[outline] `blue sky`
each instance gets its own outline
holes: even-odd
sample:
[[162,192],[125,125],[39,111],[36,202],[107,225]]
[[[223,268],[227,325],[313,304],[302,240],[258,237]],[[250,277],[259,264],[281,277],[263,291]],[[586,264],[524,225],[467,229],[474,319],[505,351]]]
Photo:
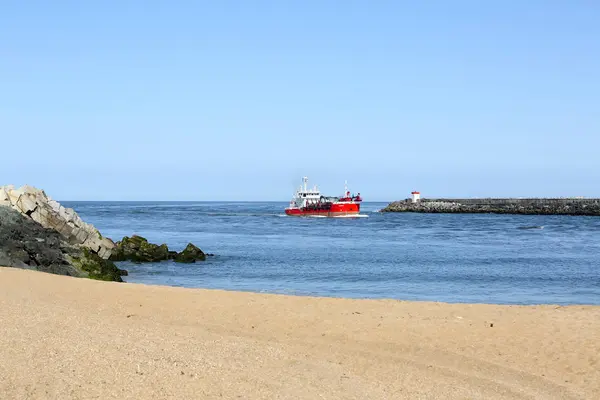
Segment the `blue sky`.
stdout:
[[386,201],[407,197],[415,188],[427,196],[600,196],[600,3],[593,1],[288,1],[106,1],[98,2],[53,1],[5,2],[0,6],[0,124],[2,156],[0,183],[32,184],[63,200],[287,200],[305,174],[327,194],[341,194],[344,180],[368,200]]

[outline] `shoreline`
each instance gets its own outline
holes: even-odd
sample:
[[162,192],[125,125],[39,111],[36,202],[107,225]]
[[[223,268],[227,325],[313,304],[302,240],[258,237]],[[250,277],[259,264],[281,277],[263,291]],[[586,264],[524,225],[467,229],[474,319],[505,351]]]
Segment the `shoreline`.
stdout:
[[206,287],[178,286],[164,284],[152,283],[134,282],[126,280],[120,284],[134,285],[138,285],[146,287],[152,287],[175,288],[179,289],[229,293],[248,294],[304,298],[319,299],[324,300],[328,299],[366,301],[386,301],[406,303],[440,304],[451,305],[484,305],[495,306],[518,307],[535,307],[540,306],[563,307],[576,307],[581,306],[600,307],[600,301],[597,303],[503,303],[483,302],[461,301],[444,301],[394,298],[390,297],[352,297],[332,296],[313,294],[300,294],[265,291],[259,291],[248,289],[233,289]]
[[579,399],[600,397],[600,306],[502,305],[406,301],[390,299],[355,299],[286,295],[97,281],[10,268],[0,268],[0,356],[4,362],[0,367],[0,397],[13,398],[238,398],[342,398],[346,399],[434,397],[452,399],[475,398],[498,399],[543,398]]
[[[456,302],[429,300],[403,299],[399,299],[387,297],[376,298],[358,297],[347,297],[305,294],[280,293],[276,292],[263,292],[251,290],[231,289],[202,287],[175,286],[164,284],[153,284],[149,283],[125,281],[121,282],[103,281],[98,282],[114,284],[116,287],[121,286],[132,286],[149,289],[156,288],[160,290],[173,290],[191,293],[202,292],[206,292],[212,295],[221,295],[226,296],[230,294],[238,296],[251,295],[278,298],[278,297],[292,299],[309,299],[312,301],[341,301],[372,302],[376,303],[383,302],[422,305],[467,306],[514,307],[531,308],[544,308],[548,307],[553,309],[574,307],[575,308],[597,308],[600,312],[600,304],[588,303],[570,303],[566,304],[556,303],[533,303],[529,304],[519,303],[497,303],[475,302]],[[5,270],[15,270],[43,274],[45,275],[77,280],[87,280],[86,278],[54,274],[49,272],[16,268],[12,267],[0,266],[0,274]]]

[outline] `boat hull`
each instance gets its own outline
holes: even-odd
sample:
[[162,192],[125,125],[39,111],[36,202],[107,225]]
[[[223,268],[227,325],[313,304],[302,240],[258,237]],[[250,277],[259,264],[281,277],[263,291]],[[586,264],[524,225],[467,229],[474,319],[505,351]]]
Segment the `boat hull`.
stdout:
[[347,204],[333,204],[330,209],[326,210],[320,210],[300,208],[286,208],[285,213],[290,216],[311,216],[332,217],[336,217],[354,215],[359,214],[360,210],[360,205],[356,203],[349,203]]

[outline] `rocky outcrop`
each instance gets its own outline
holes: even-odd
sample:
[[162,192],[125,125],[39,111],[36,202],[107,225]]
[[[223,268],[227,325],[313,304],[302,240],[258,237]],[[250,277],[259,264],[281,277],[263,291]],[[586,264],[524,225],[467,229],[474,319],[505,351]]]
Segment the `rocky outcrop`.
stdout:
[[139,236],[125,237],[117,243],[103,236],[94,226],[83,221],[73,209],[66,208],[51,198],[42,190],[27,185],[17,189],[12,186],[0,186],[0,266],[34,269],[59,274],[122,282],[122,276],[127,275],[127,271],[117,268],[114,261],[155,262],[169,260],[186,263],[205,260],[207,255],[191,243],[181,252],[170,251],[166,244],[156,245]]
[[409,199],[392,202],[380,212],[405,212],[428,213],[484,213],[538,215],[575,215],[600,216],[600,199],[583,199],[575,198],[553,199],[497,199],[488,198],[484,199],[422,199],[414,203]]
[[26,185],[17,189],[11,185],[0,187],[0,206],[6,206],[10,207],[44,227],[58,232],[69,244],[83,246],[103,259],[109,259],[116,244],[108,238],[103,237],[94,226],[83,221],[73,209],[64,207],[56,201],[52,199],[42,190]]
[[146,238],[137,235],[133,235],[131,238],[126,236],[121,240],[117,242],[115,249],[109,260],[116,261],[152,262],[162,261],[169,259],[169,250],[166,244],[158,245],[149,243]]
[[175,262],[190,263],[197,261],[204,261],[206,258],[206,254],[196,246],[190,243],[187,246],[181,253],[170,251],[166,244],[157,245],[148,242],[146,238],[134,234],[132,237],[125,237],[116,243],[116,247],[109,259],[113,261],[153,262],[168,260],[174,260]]
[[175,256],[174,259],[175,262],[184,263],[192,263],[199,260],[202,261],[206,260],[206,256],[204,252],[190,242],[183,251]]
[[4,266],[37,270],[56,274],[122,282],[121,276],[127,275],[127,271],[117,268],[114,263],[104,259],[86,247],[76,244],[71,244],[58,232],[52,229],[45,228],[33,220],[6,206],[0,206],[0,266]]

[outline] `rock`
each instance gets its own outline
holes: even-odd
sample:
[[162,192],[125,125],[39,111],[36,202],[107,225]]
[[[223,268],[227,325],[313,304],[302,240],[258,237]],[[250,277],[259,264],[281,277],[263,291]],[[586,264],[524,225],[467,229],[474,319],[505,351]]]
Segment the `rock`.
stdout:
[[44,228],[14,210],[4,207],[0,207],[0,238],[1,250],[6,257],[10,257],[14,260],[28,265],[35,260],[34,266],[38,265],[64,264],[64,260],[60,247],[60,236],[57,232],[50,230]]
[[108,259],[116,245],[109,240],[104,240],[99,231],[91,225],[84,222],[73,209],[66,208],[46,195],[45,191],[26,185],[16,190],[12,185],[0,187],[0,205],[9,206],[44,227],[55,230],[72,245],[81,245],[89,249],[104,259]]
[[169,250],[166,244],[162,244],[156,248],[155,252],[156,258],[161,260],[165,260],[169,258]]
[[100,248],[98,252],[98,254],[101,258],[105,259],[109,259],[116,246],[114,242],[109,238],[102,238]]
[[17,202],[17,206],[21,212],[21,213],[29,215],[37,208],[37,205],[35,201],[30,197],[26,195],[21,195],[18,200]]
[[153,262],[157,262],[167,260],[171,260],[182,263],[192,263],[196,261],[204,261],[207,255],[200,249],[191,243],[180,253],[174,251],[170,251],[166,244],[157,245],[151,243],[145,238],[138,235],[130,237],[125,237],[116,243],[116,247],[109,259],[113,261]]
[[[86,247],[96,253],[98,253],[101,247],[101,239],[99,233],[95,234],[89,234],[84,242],[83,241],[83,246]],[[76,237],[73,233],[73,230],[67,222],[66,226],[70,229],[70,234],[66,235],[63,227],[63,235],[68,238],[72,242],[77,242]]]
[[23,185],[20,189],[23,193],[34,196],[41,195],[45,196],[45,194],[42,189],[38,189],[29,185]]
[[0,206],[6,206],[10,207],[11,205],[10,199],[7,192],[6,191],[6,187],[0,187]]
[[15,254],[7,253],[0,249],[0,266],[7,266],[16,268],[27,269],[34,269],[24,261],[19,255],[20,254]]
[[91,234],[85,230],[81,228],[75,228],[72,233],[73,236],[75,236],[76,241],[80,243],[85,243],[85,242]]
[[7,190],[5,189],[12,207],[15,208],[17,207],[17,203],[20,197],[24,192],[22,189],[11,189]]
[[87,273],[89,278],[98,280],[122,282],[121,276],[127,276],[127,271],[117,268],[113,262],[102,258],[98,254],[91,252],[88,248],[83,248],[80,254],[74,257],[70,257],[70,262],[78,268],[78,269]]
[[157,245],[148,242],[146,238],[136,235],[135,235],[130,238],[126,236],[120,241],[116,243],[115,249],[110,257],[110,261],[125,261],[127,260],[137,262],[154,262],[166,260],[170,258],[169,250],[166,244]]
[[43,221],[47,220],[48,216],[47,210],[41,207],[37,207],[29,216],[29,217],[39,224],[41,225],[42,221]]
[[81,245],[73,245],[67,242],[61,234],[53,229],[45,228],[31,219],[8,207],[0,207],[0,265],[19,268],[32,269],[56,274],[80,277],[88,277],[93,279],[112,280],[122,282],[121,275],[127,275],[126,271],[118,269],[113,263],[102,258]]
[[56,201],[51,199],[48,196],[48,205],[49,205],[51,209],[57,213],[59,213],[61,205]]
[[102,235],[94,226],[83,221],[73,209],[65,207],[51,198],[42,190],[26,185],[16,189],[13,185],[0,186],[0,265],[33,269],[58,274],[121,282],[127,271],[117,268],[113,261],[155,262],[169,260],[184,263],[206,260],[206,254],[190,242],[180,254],[169,250],[166,244],[156,245],[137,235],[126,237],[116,243]]
[[206,260],[206,256],[204,252],[190,242],[183,251],[175,256],[174,261],[181,263],[193,263],[196,261],[202,261]]

